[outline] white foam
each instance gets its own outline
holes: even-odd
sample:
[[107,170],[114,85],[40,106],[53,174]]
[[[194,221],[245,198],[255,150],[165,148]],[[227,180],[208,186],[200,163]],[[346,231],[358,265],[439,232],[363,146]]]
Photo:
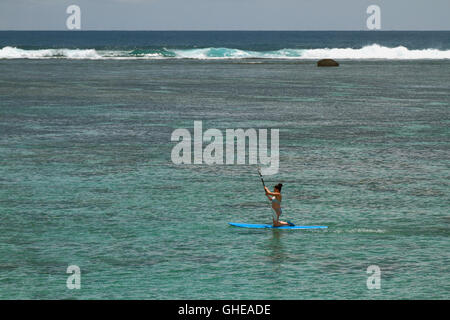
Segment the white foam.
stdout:
[[28,50],[21,49],[13,47],[5,47],[0,50],[0,59],[43,59],[56,58],[79,59],[100,59],[104,58],[94,49],[50,49]]
[[[220,59],[245,59],[252,58],[275,59],[311,59],[315,60],[324,58],[357,60],[372,59],[399,60],[438,59],[450,59],[450,50],[429,49],[415,50],[411,50],[403,46],[391,48],[373,44],[359,49],[349,48],[296,49],[283,49],[272,51],[250,51],[238,49],[220,48],[180,49],[171,50],[175,58],[182,59],[199,59],[203,60]],[[81,59],[95,60],[100,59],[127,59],[131,60],[138,59],[169,59],[173,57],[163,56],[158,53],[149,53],[142,56],[131,55],[126,51],[98,51],[94,49],[50,49],[28,50],[12,47],[5,47],[0,50],[0,59],[48,59],[52,58]]]
[[419,50],[410,50],[404,46],[400,46],[392,48],[381,46],[377,44],[373,44],[359,49],[346,48],[340,49],[341,48],[323,49],[313,49],[305,50],[302,54],[302,58],[307,59],[321,59],[325,58],[340,59],[385,59],[392,60],[441,59],[450,59],[450,50],[427,49]]
[[177,58],[204,59],[233,59],[254,58],[277,59],[322,59],[326,58],[339,59],[350,59],[355,60],[374,59],[397,60],[437,59],[450,59],[450,50],[427,49],[419,50],[410,50],[404,46],[400,46],[392,48],[381,46],[377,44],[373,44],[359,49],[347,48],[333,48],[311,49],[282,49],[274,51],[248,51],[236,49],[218,48],[191,49],[185,50],[174,50]]

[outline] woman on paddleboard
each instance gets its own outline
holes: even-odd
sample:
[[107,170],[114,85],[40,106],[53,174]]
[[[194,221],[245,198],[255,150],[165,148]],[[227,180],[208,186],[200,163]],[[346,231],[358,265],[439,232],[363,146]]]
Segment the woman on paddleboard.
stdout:
[[266,187],[264,186],[265,191],[266,195],[271,202],[272,206],[273,211],[274,210],[272,218],[273,218],[273,225],[274,227],[285,226],[293,226],[292,222],[287,221],[289,222],[280,221],[279,218],[282,213],[281,204],[282,198],[281,191],[283,184],[279,183],[274,187],[274,191],[272,192]]

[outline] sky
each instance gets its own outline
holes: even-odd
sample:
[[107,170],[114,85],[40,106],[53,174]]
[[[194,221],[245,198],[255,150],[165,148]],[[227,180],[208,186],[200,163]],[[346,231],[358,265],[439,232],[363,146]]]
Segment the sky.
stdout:
[[381,30],[450,30],[450,0],[246,0],[0,0],[0,30],[67,30],[66,21],[69,16],[66,12],[68,5],[78,5],[81,10],[81,30],[367,30],[366,21],[369,16],[366,11],[369,5],[379,5],[381,12]]

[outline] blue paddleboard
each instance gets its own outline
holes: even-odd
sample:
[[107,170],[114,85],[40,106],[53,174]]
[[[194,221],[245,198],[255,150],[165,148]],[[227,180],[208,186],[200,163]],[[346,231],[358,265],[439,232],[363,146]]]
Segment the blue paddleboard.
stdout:
[[326,226],[296,226],[298,225],[292,226],[287,226],[275,227],[269,224],[256,224],[236,223],[230,222],[229,225],[237,227],[248,228],[252,228],[261,229],[265,228],[274,229],[324,229],[329,228]]

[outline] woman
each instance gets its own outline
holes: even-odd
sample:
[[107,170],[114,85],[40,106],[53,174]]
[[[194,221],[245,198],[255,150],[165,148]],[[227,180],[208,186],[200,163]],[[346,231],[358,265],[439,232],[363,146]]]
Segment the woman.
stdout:
[[266,195],[271,202],[272,204],[272,209],[274,210],[273,217],[273,227],[288,226],[292,226],[295,225],[290,222],[291,221],[283,222],[285,221],[280,221],[279,218],[282,213],[281,205],[282,197],[281,192],[282,186],[281,182],[274,187],[274,192],[270,192],[270,190],[266,187],[264,187]]

